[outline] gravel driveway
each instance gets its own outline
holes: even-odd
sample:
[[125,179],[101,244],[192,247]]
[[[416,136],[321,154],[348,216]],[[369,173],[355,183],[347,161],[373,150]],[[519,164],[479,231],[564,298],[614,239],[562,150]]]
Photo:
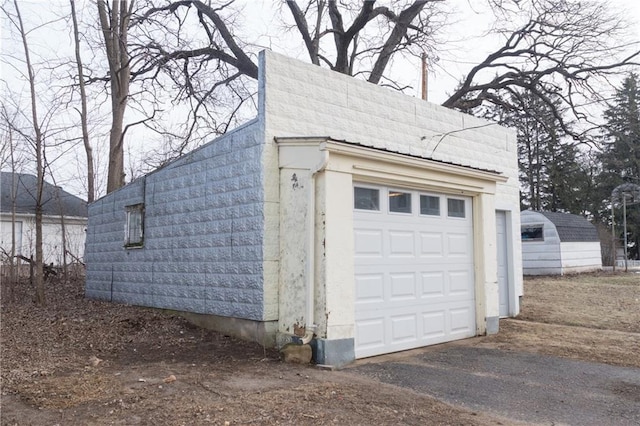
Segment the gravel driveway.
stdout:
[[360,361],[349,370],[395,385],[433,396],[446,402],[471,409],[495,414],[519,421],[548,424],[587,425],[640,425],[640,369],[619,367],[528,353],[473,347],[455,343],[382,358]]

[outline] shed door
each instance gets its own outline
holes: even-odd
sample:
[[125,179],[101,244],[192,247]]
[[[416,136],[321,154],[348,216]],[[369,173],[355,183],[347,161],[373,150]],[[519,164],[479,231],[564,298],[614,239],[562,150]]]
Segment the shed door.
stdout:
[[508,265],[506,215],[505,211],[496,211],[496,218],[497,240],[497,263],[499,295],[499,317],[507,317],[509,314],[509,290]]
[[394,188],[356,184],[354,190],[354,223],[356,304],[355,309],[356,328],[355,353],[358,358],[414,348],[474,336],[476,332],[473,249],[472,200],[468,197],[423,192]]

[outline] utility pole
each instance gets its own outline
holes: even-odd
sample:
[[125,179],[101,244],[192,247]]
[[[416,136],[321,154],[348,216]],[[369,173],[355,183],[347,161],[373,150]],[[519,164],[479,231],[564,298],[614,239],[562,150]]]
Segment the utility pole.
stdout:
[[426,53],[423,52],[421,56],[421,61],[422,67],[421,65],[422,75],[422,99],[426,101],[427,99],[428,101],[428,74],[427,70]]
[[615,225],[614,202],[614,198],[612,195],[611,203],[611,207],[612,229],[612,248],[613,268],[613,272],[616,272],[617,256],[616,242],[615,229]]
[[624,240],[624,258],[625,272],[628,272],[628,254],[627,249],[628,251],[627,244],[628,242],[627,237],[627,221],[626,208],[627,204],[626,203],[627,193],[623,192],[623,218]]

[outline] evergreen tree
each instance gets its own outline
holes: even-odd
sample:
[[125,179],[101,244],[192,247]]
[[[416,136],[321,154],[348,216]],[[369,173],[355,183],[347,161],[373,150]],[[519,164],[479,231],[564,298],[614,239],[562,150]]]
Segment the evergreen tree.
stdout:
[[539,98],[526,93],[515,93],[510,103],[519,105],[519,109],[495,109],[484,115],[517,130],[519,168],[521,191],[521,208],[546,211],[562,211],[580,214],[584,214],[588,207],[583,196],[579,196],[591,186],[591,182],[588,163],[580,160],[580,152],[573,142],[568,142],[565,132],[560,125],[558,117],[553,113],[560,108],[557,102],[553,108]]
[[[640,90],[638,86],[639,80],[637,74],[631,73],[624,81],[616,93],[613,103],[609,105],[604,115],[606,123],[604,128],[606,141],[600,156],[602,170],[599,176],[599,194],[601,201],[600,215],[603,219],[608,217],[610,212],[611,192],[618,186],[624,183],[629,183],[640,185]],[[628,249],[632,258],[639,258],[640,234],[640,200],[627,200],[631,202],[627,209],[627,224],[629,245]],[[616,214],[616,221],[619,225],[622,220],[622,209],[618,208]],[[616,236],[622,240],[622,230],[619,226],[620,234]]]

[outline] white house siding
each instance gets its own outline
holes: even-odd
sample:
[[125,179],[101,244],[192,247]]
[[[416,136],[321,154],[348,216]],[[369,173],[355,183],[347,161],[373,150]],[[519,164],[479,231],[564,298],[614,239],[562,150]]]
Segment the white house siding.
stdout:
[[[265,241],[279,241],[278,229],[288,229],[287,218],[280,218],[281,209],[275,207],[279,201],[278,184],[278,150],[273,142],[275,137],[288,137],[325,136],[373,147],[485,169],[501,171],[508,179],[506,183],[498,183],[495,196],[490,203],[485,200],[482,209],[492,208],[511,212],[511,235],[520,236],[518,170],[514,132],[491,123],[374,85],[270,52],[264,52],[260,59],[260,115],[265,117],[265,174],[266,228]],[[335,311],[346,312],[354,309],[352,297],[339,297],[345,283],[353,283],[353,277],[346,277],[352,268],[348,268],[343,277],[335,277],[325,283],[327,287],[316,289],[316,300],[334,300],[338,305]],[[280,307],[287,305],[287,312],[298,312],[288,317],[280,316],[280,331],[290,330],[294,324],[304,320],[304,298],[293,292],[280,292]],[[498,312],[496,265],[483,265],[493,269],[487,275],[491,279],[485,285],[489,294],[484,302],[488,312]],[[522,296],[521,260],[518,254],[520,246],[519,237],[512,240],[514,271],[514,294]],[[337,194],[328,194],[334,201],[352,206],[351,176],[345,175],[342,179],[339,193],[343,200],[337,200]],[[327,213],[323,193],[331,192],[332,188],[324,188],[324,176],[319,176],[317,215],[322,219]],[[317,311],[316,316],[321,336],[331,335],[326,317],[331,313]],[[352,326],[335,324],[335,338],[352,336]],[[482,252],[495,253],[495,213],[491,214],[493,224],[486,223],[488,228],[493,229],[494,239]],[[321,270],[317,272],[322,279],[324,258],[319,255],[318,262]],[[265,246],[265,258],[277,254]],[[298,259],[305,259],[305,252],[297,252]],[[344,220],[351,220],[345,211]]]
[[560,245],[563,273],[575,273],[593,271],[602,269],[601,252],[600,242],[561,242]]
[[[86,293],[88,297],[147,306],[261,321],[275,319],[276,307],[265,302],[263,259],[265,206],[261,161],[263,142],[261,122],[255,120],[154,172],[92,203],[89,208]],[[125,206],[144,202],[144,248],[124,249]]]
[[[522,241],[523,275],[550,275],[562,273],[562,266],[560,244],[560,240],[554,224],[549,219],[538,213],[524,210],[521,214],[521,221],[522,225],[543,225],[544,241]],[[517,235],[521,235],[519,230]]]
[[[60,216],[43,216],[43,261],[47,264],[61,265],[63,261],[62,238],[62,228]],[[15,230],[16,234],[16,254],[28,257],[35,256],[35,219],[34,215],[17,214]],[[65,222],[66,244],[67,251],[77,258],[82,259],[84,255],[84,251],[87,222],[87,218],[73,217],[66,217]],[[0,240],[0,245],[7,253],[11,253],[12,240],[11,235],[11,215],[3,214],[1,219]],[[73,258],[68,255],[67,262],[73,262]]]

